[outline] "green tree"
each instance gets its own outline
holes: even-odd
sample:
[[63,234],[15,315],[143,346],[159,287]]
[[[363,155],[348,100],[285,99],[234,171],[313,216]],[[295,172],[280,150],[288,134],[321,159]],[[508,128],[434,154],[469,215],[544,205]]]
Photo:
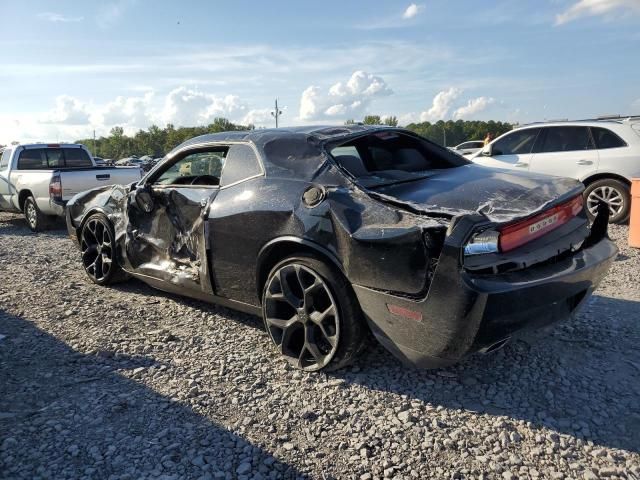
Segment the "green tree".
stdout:
[[397,127],[398,125],[398,120],[396,116],[388,116],[383,120],[382,124],[394,127]]
[[[212,123],[206,126],[186,127],[175,128],[174,124],[167,124],[164,129],[152,124],[147,130],[141,129],[132,136],[125,135],[124,129],[120,126],[113,127],[108,136],[96,139],[94,155],[108,158],[117,159],[133,155],[141,156],[146,155],[161,157],[178,145],[186,140],[196,136],[217,132],[253,129],[253,125],[247,126],[235,124],[224,118],[215,118]],[[89,138],[75,141],[93,147],[93,139]]]
[[366,125],[380,125],[382,124],[381,117],[378,115],[366,115],[364,118],[363,123]]

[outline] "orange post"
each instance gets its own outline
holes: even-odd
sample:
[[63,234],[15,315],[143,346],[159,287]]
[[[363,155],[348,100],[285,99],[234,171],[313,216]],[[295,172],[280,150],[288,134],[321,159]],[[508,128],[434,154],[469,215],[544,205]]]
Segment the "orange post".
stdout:
[[632,178],[631,197],[631,208],[629,230],[629,246],[637,248],[640,248],[640,178]]

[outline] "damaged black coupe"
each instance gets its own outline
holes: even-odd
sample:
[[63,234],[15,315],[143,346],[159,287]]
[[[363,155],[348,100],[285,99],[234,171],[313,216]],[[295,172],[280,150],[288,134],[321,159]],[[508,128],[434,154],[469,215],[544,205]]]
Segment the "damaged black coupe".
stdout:
[[498,170],[478,166],[404,129],[357,126],[315,127],[221,133],[197,137],[179,146],[136,184],[98,188],[75,196],[67,206],[67,223],[70,236],[81,249],[83,267],[94,282],[104,285],[133,276],[161,290],[213,302],[262,316],[269,336],[285,359],[303,370],[336,369],[346,364],[363,349],[370,331],[392,353],[408,363],[424,367],[451,365],[472,352],[485,352],[499,347],[521,330],[569,318],[585,302],[607,271],[617,251],[607,235],[607,207],[590,226],[582,203],[582,185],[574,180]]

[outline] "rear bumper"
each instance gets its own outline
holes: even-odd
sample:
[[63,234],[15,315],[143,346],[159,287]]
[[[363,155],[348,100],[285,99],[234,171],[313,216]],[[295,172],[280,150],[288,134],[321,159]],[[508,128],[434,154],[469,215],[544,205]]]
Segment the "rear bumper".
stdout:
[[49,209],[51,214],[61,217],[65,215],[66,206],[67,202],[63,200],[58,200],[50,199],[49,202]]
[[[617,247],[608,237],[603,236],[596,241],[587,242],[588,246],[557,262],[530,267],[519,271],[501,274],[472,274],[460,268],[459,251],[445,247],[426,299],[414,300],[355,285],[354,290],[375,336],[385,347],[402,360],[417,367],[436,368],[455,363],[468,354],[482,350],[525,329],[539,327],[570,318],[592,293],[605,275],[617,253]],[[389,313],[389,304],[414,312],[413,319]]]

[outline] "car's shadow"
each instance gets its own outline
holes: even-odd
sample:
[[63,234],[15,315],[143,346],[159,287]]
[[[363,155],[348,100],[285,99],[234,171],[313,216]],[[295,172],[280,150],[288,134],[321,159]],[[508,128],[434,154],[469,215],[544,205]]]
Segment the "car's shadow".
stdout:
[[0,310],[0,465],[0,477],[5,478],[35,478],[46,474],[46,478],[121,478],[137,478],[141,475],[177,474],[181,478],[199,478],[207,474],[212,478],[225,478],[225,474],[235,473],[241,464],[249,462],[251,471],[261,471],[265,477],[297,479],[308,477],[292,466],[274,458],[269,451],[234,433],[212,419],[196,413],[191,404],[166,396],[134,380],[136,369],[152,370],[161,376],[167,367],[147,358],[124,355],[109,357],[79,353],[63,342],[36,327],[33,322]]

